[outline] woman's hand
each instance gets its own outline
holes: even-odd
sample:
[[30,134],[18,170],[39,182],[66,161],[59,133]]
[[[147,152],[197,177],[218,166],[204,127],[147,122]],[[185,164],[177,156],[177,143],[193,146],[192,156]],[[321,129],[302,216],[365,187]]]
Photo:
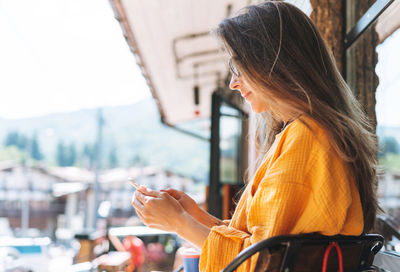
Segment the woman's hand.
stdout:
[[[132,199],[132,204],[141,220],[144,224],[150,227],[173,232],[196,245],[197,247],[201,248],[210,231],[208,227],[201,223],[188,213],[180,203],[180,202],[166,191],[159,192],[148,189],[141,185],[135,192]],[[182,192],[184,195],[180,194],[182,203],[188,207],[193,207],[192,199]],[[171,193],[176,196],[178,194]]]
[[161,191],[166,192],[176,199],[182,206],[188,214],[189,214],[199,222],[204,225],[210,228],[219,225],[224,224],[223,221],[222,221],[206,212],[206,211],[200,208],[194,200],[185,193],[181,191],[173,189],[169,189],[165,190],[161,190]]
[[200,208],[197,204],[192,198],[182,191],[177,190],[173,189],[165,189],[167,190],[160,190],[167,193],[178,201],[185,210],[188,213],[192,216],[196,218],[199,213]]
[[173,232],[177,232],[177,226],[183,221],[185,210],[179,202],[167,192],[160,192],[148,189],[144,186],[140,186],[133,195],[132,204],[141,220],[144,224],[150,227]]
[[[141,220],[144,224],[150,227],[173,232],[200,248],[202,247],[204,242],[209,234],[210,230],[209,224],[215,219],[219,221],[198,207],[194,200],[192,199],[183,192],[171,189],[159,192],[148,189],[141,185],[135,192],[132,199],[132,204]],[[186,209],[191,210],[197,209],[201,211],[199,216],[201,220],[200,221],[188,212]]]

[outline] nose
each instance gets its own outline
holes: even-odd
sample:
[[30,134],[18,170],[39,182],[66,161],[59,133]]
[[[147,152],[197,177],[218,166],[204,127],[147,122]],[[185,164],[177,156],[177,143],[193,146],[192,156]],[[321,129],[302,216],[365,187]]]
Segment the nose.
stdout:
[[229,86],[231,89],[232,90],[239,90],[241,87],[242,83],[240,79],[240,77],[236,77],[235,75],[232,75]]

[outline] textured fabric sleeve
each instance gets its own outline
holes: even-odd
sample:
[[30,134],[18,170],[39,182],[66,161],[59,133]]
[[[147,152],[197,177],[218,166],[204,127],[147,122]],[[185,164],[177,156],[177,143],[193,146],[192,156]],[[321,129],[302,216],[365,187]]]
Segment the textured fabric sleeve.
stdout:
[[204,244],[202,249],[199,267],[200,267],[200,271],[219,271],[232,261],[235,257],[243,248],[244,241],[250,239],[250,234],[245,232],[240,231],[228,226],[222,225],[212,228],[210,233]]
[[[295,223],[303,205],[309,194],[309,190],[302,185],[287,183],[279,186],[266,186],[259,189],[253,199],[248,215],[249,232],[243,232],[228,226],[221,226],[213,227],[210,234],[203,247],[200,262],[200,271],[219,271],[232,261],[240,251],[254,243],[277,234],[289,233]],[[247,262],[236,271],[253,271],[255,265],[256,257],[251,262]]]

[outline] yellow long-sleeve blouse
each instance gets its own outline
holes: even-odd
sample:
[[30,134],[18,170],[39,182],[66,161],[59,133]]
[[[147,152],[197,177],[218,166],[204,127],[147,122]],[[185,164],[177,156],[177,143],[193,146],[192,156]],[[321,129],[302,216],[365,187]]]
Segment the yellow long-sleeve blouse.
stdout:
[[[237,206],[233,216],[228,226],[224,225],[213,227],[203,246],[200,261],[200,271],[219,271],[232,261],[237,254],[245,248],[256,242],[276,235],[318,232],[325,235],[360,235],[363,230],[363,214],[359,194],[354,179],[349,173],[348,166],[334,153],[330,151],[329,140],[325,131],[314,121],[309,118],[302,117],[291,123],[280,133],[276,137],[274,142],[257,171],[253,179],[247,186]],[[240,267],[237,271],[254,271],[256,259],[252,258]]]

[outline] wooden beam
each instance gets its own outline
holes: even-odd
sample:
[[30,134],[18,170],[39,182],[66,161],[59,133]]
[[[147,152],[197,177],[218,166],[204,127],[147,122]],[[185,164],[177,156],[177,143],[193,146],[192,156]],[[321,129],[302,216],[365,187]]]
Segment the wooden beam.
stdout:
[[[375,131],[376,128],[376,113],[375,109],[376,103],[375,95],[379,80],[375,72],[375,69],[378,59],[376,48],[379,42],[379,38],[377,33],[375,30],[375,23],[369,28],[363,34],[352,46],[347,49],[346,56],[347,67],[346,70],[346,80],[358,99],[367,115]],[[356,23],[375,1],[373,0],[365,0],[361,1],[348,1],[346,6],[347,12],[347,22],[348,28],[353,27]]]
[[312,12],[310,16],[313,21],[316,25],[325,40],[332,51],[336,61],[339,71],[344,75],[345,70],[345,66],[343,65],[344,55],[344,17],[345,19],[344,13],[345,9],[344,8],[343,1],[339,0],[310,0],[312,8]]
[[[310,16],[322,34],[328,45],[331,49],[335,58],[338,68],[357,97],[368,117],[374,129],[376,129],[375,94],[378,83],[378,78],[375,72],[375,68],[378,58],[377,59],[376,47],[380,40],[384,39],[384,34],[379,38],[374,25],[369,28],[349,49],[345,51],[344,46],[345,33],[350,30],[361,17],[375,1],[374,0],[352,1],[328,0],[310,0],[313,10]],[[391,33],[397,24],[397,20],[386,19],[381,22],[381,28],[387,30],[386,33]],[[399,7],[394,6],[387,9],[385,18],[393,18],[394,14]]]

